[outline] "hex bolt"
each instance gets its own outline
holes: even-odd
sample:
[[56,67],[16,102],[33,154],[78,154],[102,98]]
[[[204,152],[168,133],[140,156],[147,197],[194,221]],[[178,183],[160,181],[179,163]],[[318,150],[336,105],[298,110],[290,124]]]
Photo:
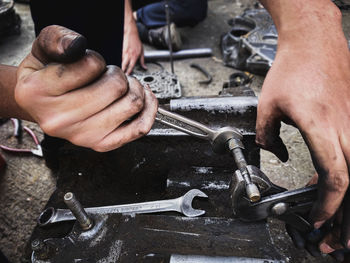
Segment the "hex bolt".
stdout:
[[64,195],[64,201],[67,206],[75,217],[84,231],[89,230],[93,226],[93,222],[88,216],[86,212],[78,200],[77,200],[72,192],[69,192]]
[[250,174],[247,168],[247,163],[243,154],[242,148],[243,149],[244,149],[241,140],[238,140],[234,138],[232,138],[227,142],[229,150],[230,150],[234,158],[236,164],[242,175],[245,182],[247,195],[251,202],[256,202],[260,200],[261,196],[260,192],[257,186],[254,182],[252,182]]
[[41,260],[45,260],[49,258],[51,253],[50,253],[51,251],[48,245],[43,242],[43,241],[38,239],[34,239],[31,243],[31,247],[33,252],[34,252],[37,259]]

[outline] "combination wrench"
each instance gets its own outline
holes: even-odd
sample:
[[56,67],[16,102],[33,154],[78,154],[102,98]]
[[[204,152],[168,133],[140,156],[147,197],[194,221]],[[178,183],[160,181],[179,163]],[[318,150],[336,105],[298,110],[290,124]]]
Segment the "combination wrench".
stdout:
[[[98,207],[84,208],[85,212],[89,214],[111,214],[115,213],[128,214],[134,213],[135,214],[151,213],[164,212],[174,211],[179,212],[188,217],[197,217],[202,215],[206,212],[204,210],[194,209],[192,206],[192,202],[195,197],[200,197],[207,198],[208,196],[200,190],[196,189],[192,189],[182,196],[178,198],[166,200],[146,202],[130,204],[119,205]],[[67,209],[56,209],[52,207],[47,207],[40,215],[37,221],[40,226],[44,226],[50,224],[65,221],[71,221],[76,219],[71,210]]]
[[178,114],[171,112],[159,107],[157,112],[156,119],[158,122],[198,138],[210,141],[214,152],[219,153],[230,151],[238,168],[244,179],[247,196],[251,202],[256,202],[260,200],[261,196],[260,192],[256,184],[251,179],[251,175],[247,167],[248,165],[242,151],[245,148],[242,142],[243,136],[238,129],[229,126],[216,129],[212,129],[207,126]]

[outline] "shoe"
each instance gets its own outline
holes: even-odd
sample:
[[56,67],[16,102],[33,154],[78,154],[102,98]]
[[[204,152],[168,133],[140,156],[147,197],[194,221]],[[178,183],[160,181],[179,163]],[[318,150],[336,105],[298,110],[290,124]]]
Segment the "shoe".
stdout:
[[169,45],[169,42],[171,43],[173,51],[177,51],[181,49],[182,43],[180,34],[177,29],[175,24],[171,22],[170,26],[170,42],[169,40],[168,30],[168,26],[166,25],[162,27],[154,29],[149,29],[148,34],[148,39],[150,44],[160,48],[168,49]]

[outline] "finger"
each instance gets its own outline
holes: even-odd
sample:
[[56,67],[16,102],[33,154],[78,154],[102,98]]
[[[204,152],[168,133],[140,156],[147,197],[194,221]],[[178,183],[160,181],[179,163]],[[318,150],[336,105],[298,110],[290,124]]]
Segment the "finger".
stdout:
[[[321,129],[317,126],[313,125],[308,125],[307,129],[301,129],[301,133],[308,147],[315,167],[318,173],[318,198],[314,204],[310,214],[310,218],[313,223],[315,228],[320,228],[325,222],[333,217],[340,206],[346,191],[349,183],[347,166],[343,152],[340,146],[338,135],[333,131],[331,127],[326,127],[325,129]],[[304,123],[298,127],[306,127]]]
[[143,69],[147,70],[147,67],[145,62],[144,53],[143,49],[142,49],[140,57],[140,64]]
[[106,71],[106,65],[104,59],[96,52],[88,50],[84,56],[79,60],[73,63],[65,64],[51,64],[34,74],[30,74],[32,70],[29,65],[28,70],[24,70],[21,75],[20,80],[27,78],[30,75],[31,80],[38,82],[37,88],[41,91],[46,91],[49,96],[58,96],[74,89],[83,87],[99,77]]
[[313,257],[317,257],[321,256],[321,253],[317,247],[317,245],[309,243],[306,244],[306,249]]
[[336,227],[333,227],[332,231],[328,233],[320,243],[319,246],[320,251],[325,254],[329,254],[334,252],[334,251],[343,249],[343,247],[340,243],[340,229],[338,226],[334,226]]
[[132,72],[136,64],[137,60],[138,59],[132,58],[129,63],[128,66],[126,73],[128,75],[130,75]]
[[[129,77],[129,89],[126,95],[108,106],[103,110],[79,124],[79,126],[85,128],[76,132],[74,126],[69,133],[73,135],[69,140],[76,144],[95,149],[100,142],[106,136],[111,133],[126,121],[133,117],[143,110],[145,103],[145,91],[143,87],[136,79]],[[96,138],[96,134],[101,134],[102,136]],[[97,122],[99,125],[95,126]],[[103,149],[98,151],[104,151]]]
[[122,65],[122,69],[125,74],[126,72],[126,71],[128,67],[130,60],[129,56],[125,53],[123,51]]
[[288,153],[287,149],[279,135],[280,133],[280,127],[281,127],[279,115],[273,107],[264,105],[268,104],[263,102],[260,104],[258,104],[258,108],[256,130],[256,142],[260,147],[273,153],[282,161],[284,162],[288,160]]
[[289,235],[291,238],[294,244],[297,248],[305,248],[305,240],[299,231],[294,228],[291,226],[287,224],[286,226],[286,230]]
[[51,62],[58,62],[67,63],[75,61],[83,56],[87,47],[87,42],[86,38],[79,34],[73,31],[61,26],[56,25],[52,25],[42,29],[39,35],[32,45],[32,55],[44,64]]
[[156,98],[150,89],[146,87],[145,92],[145,106],[143,110],[138,117],[129,123],[118,128],[104,138],[94,149],[97,151],[108,151],[120,147],[129,142],[137,139],[147,134],[153,125],[158,107],[158,102]]
[[350,193],[349,189],[344,200],[343,205],[343,218],[341,228],[341,241],[345,249],[350,249]]

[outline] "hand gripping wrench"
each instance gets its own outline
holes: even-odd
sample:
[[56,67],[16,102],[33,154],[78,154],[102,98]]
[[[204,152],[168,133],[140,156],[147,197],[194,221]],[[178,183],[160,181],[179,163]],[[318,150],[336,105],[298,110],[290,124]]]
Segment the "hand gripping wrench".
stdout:
[[250,173],[247,167],[247,163],[244,157],[242,150],[244,147],[242,142],[243,136],[238,129],[231,127],[224,127],[214,130],[200,123],[175,113],[171,112],[159,107],[156,117],[156,121],[195,137],[210,141],[213,147],[213,151],[217,153],[223,153],[228,150],[231,152],[234,158],[235,162],[245,181],[246,194],[251,202],[256,202],[260,200],[261,196],[258,187],[252,182]]
[[[88,208],[83,209],[86,213],[91,214],[105,214],[120,213],[124,214],[133,213],[137,214],[176,211],[181,213],[188,217],[195,217],[203,215],[206,212],[203,210],[194,209],[192,206],[192,202],[195,197],[202,197],[207,198],[208,196],[200,190],[196,189],[192,189],[182,196],[178,198],[166,200],[120,205]],[[75,220],[76,218],[73,214],[71,210],[67,209],[54,209],[53,207],[49,207],[43,211],[40,215],[38,219],[38,223],[41,227],[49,224],[58,222]],[[72,195],[72,193],[66,193],[68,194]]]

